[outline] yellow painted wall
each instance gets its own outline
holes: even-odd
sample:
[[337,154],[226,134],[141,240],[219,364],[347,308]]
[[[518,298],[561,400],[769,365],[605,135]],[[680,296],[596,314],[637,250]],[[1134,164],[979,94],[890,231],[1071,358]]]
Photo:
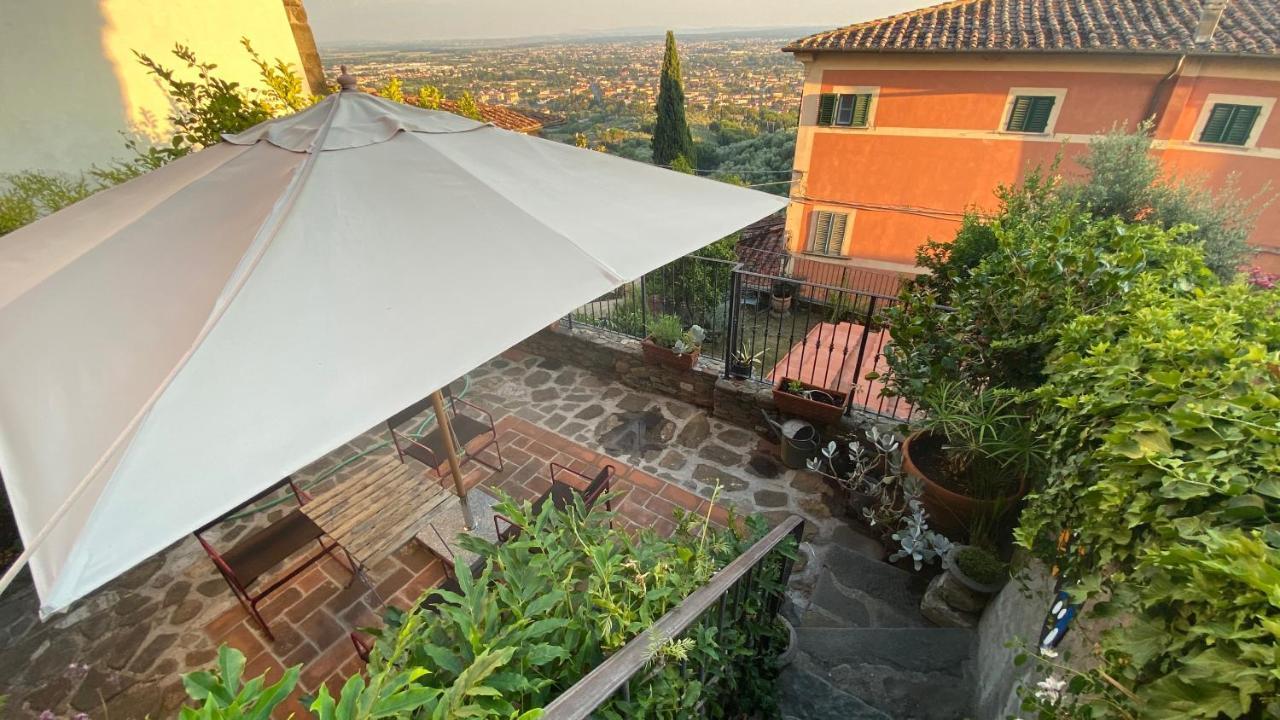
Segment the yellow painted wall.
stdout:
[[302,72],[298,50],[281,0],[37,0],[5,3],[0,16],[0,173],[32,169],[78,171],[127,155],[122,132],[164,139],[170,110],[164,93],[132,54],[136,49],[173,68],[181,62],[170,53],[175,42],[190,46],[202,61],[217,63],[219,76],[250,86],[258,84],[258,71],[240,44],[240,37],[248,37],[262,57],[284,59]]

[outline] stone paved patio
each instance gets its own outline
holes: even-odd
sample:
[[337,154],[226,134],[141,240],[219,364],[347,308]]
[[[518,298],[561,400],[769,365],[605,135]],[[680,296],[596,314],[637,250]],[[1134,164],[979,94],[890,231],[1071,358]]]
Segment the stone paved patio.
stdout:
[[[66,716],[78,711],[112,719],[171,716],[185,700],[177,675],[208,664],[221,640],[246,649],[252,671],[304,662],[302,689],[314,690],[320,682],[357,668],[346,632],[377,618],[371,597],[359,583],[347,586],[347,572],[334,562],[312,568],[264,607],[274,631],[280,622],[277,641],[267,648],[197,544],[186,538],[61,614],[41,623],[36,620],[34,591],[17,587],[0,601],[0,692],[10,697],[6,717],[34,717],[47,708]],[[547,460],[586,464],[613,457],[628,493],[618,508],[633,521],[665,529],[672,506],[703,509],[717,482],[724,487],[719,501],[744,513],[760,511],[775,522],[795,511],[807,518],[806,536],[821,555],[826,545],[863,546],[870,542],[848,523],[832,514],[833,494],[818,477],[780,467],[775,447],[754,433],[711,417],[696,407],[667,397],[637,392],[558,361],[511,351],[470,373],[463,393],[497,417],[510,467],[499,477],[487,478],[485,484],[523,498],[545,489]],[[385,433],[376,427],[294,475],[318,493],[386,459]],[[383,596],[405,605],[423,588],[438,583],[444,571],[440,561],[411,543],[371,572]],[[226,526],[214,539],[228,545],[251,528],[286,512],[280,507]],[[803,597],[808,581],[803,573],[793,583],[793,592]],[[491,472],[472,463],[471,473]]]

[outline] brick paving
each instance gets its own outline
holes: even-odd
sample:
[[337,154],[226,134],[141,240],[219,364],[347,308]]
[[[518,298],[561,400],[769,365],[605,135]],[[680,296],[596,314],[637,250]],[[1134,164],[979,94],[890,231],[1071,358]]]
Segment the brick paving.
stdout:
[[[245,677],[267,674],[269,682],[279,678],[284,668],[302,664],[299,688],[286,710],[302,715],[301,695],[316,692],[323,682],[333,694],[339,692],[345,679],[363,668],[348,635],[352,630],[380,625],[381,606],[371,591],[335,559],[327,557],[263,602],[261,611],[276,638],[269,642],[240,605],[231,606],[203,629],[215,647],[224,643],[240,649],[247,657]],[[675,530],[672,514],[677,507],[687,512],[708,513],[722,526],[727,519],[727,511],[688,491],[519,418],[507,415],[496,423],[506,467],[500,474],[471,462],[463,484],[483,483],[487,488],[508,494],[518,501],[531,500],[550,488],[549,463],[554,462],[591,475],[605,464],[613,464],[618,473],[612,489],[619,523],[624,528],[651,527],[666,535]],[[406,609],[425,591],[442,583],[446,574],[442,560],[412,540],[369,572],[379,594],[391,605]],[[493,522],[491,517],[477,517],[477,522]]]
[[[207,666],[224,640],[247,653],[250,673],[303,663],[301,691],[313,692],[320,684],[359,668],[348,631],[377,621],[377,602],[361,583],[348,584],[348,572],[331,559],[309,570],[264,604],[264,613],[278,640],[267,644],[198,546],[188,537],[46,622],[36,620],[34,593],[29,584],[0,597],[0,693],[9,697],[4,717],[35,718],[45,709],[67,718],[82,710],[94,718],[171,717],[185,700],[179,674]],[[785,469],[776,462],[777,448],[751,431],[721,421],[677,399],[636,391],[580,368],[511,350],[472,371],[461,391],[496,417],[508,468],[498,476],[474,462],[466,465],[468,480],[527,500],[550,485],[547,463],[553,460],[581,469],[608,460],[618,467],[619,512],[624,526],[642,525],[670,532],[674,507],[703,512],[716,484],[723,486],[718,504],[745,512],[760,512],[773,522],[796,512],[807,518],[806,536],[818,547],[859,542],[856,528],[841,518],[830,489],[810,474]],[[386,444],[385,428],[374,427],[293,475],[317,494],[395,456]],[[444,576],[443,563],[411,542],[370,572],[382,596],[403,607]],[[215,530],[214,542],[229,545],[255,527],[280,517],[287,508],[277,507]],[[716,508],[712,519],[723,523],[726,511]]]

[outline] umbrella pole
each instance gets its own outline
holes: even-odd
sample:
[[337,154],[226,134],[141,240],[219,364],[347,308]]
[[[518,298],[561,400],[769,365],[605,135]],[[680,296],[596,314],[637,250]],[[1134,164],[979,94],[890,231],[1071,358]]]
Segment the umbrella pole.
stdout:
[[474,519],[468,502],[467,493],[464,487],[458,459],[455,438],[449,418],[446,411],[441,391],[437,390],[431,396],[433,407],[441,432],[443,442],[456,492],[459,497],[465,525],[467,530],[473,530],[475,526]]

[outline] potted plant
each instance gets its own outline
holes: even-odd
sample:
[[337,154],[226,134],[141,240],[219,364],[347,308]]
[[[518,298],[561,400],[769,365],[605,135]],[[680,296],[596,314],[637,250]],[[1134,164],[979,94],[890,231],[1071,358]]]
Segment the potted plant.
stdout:
[[642,350],[646,359],[653,363],[683,370],[690,370],[697,362],[706,332],[698,325],[691,326],[688,330],[684,330],[679,317],[674,315],[661,315],[649,323],[648,335],[642,342]]
[[904,468],[906,473],[920,480],[923,486],[921,501],[938,529],[954,537],[963,535],[976,525],[993,526],[1011,511],[1026,492],[1027,484],[1041,466],[1042,451],[1028,419],[1009,398],[987,389],[974,391],[959,383],[941,382],[928,389],[924,395],[926,414],[903,444]]
[[809,470],[819,473],[844,494],[846,515],[875,526],[882,507],[893,504],[894,486],[902,479],[900,442],[894,434],[871,427],[862,438],[851,435],[829,443],[819,451],[820,455],[808,461],[807,466]]
[[768,349],[752,354],[748,345],[745,341],[730,356],[727,369],[730,376],[739,379],[747,379],[751,377],[754,368],[761,365],[761,359]]
[[839,423],[847,398],[846,394],[838,391],[813,385],[791,378],[783,377],[773,391],[773,398],[779,411],[788,414],[804,418],[820,424],[833,425]]
[[955,545],[944,559],[944,567],[953,578],[973,592],[985,595],[993,595],[999,591],[1009,579],[1009,566],[1000,560],[994,553],[980,546],[968,545]]
[[774,280],[771,289],[771,310],[778,314],[783,314],[789,311],[794,296],[799,288],[799,283],[791,276],[786,274]]

